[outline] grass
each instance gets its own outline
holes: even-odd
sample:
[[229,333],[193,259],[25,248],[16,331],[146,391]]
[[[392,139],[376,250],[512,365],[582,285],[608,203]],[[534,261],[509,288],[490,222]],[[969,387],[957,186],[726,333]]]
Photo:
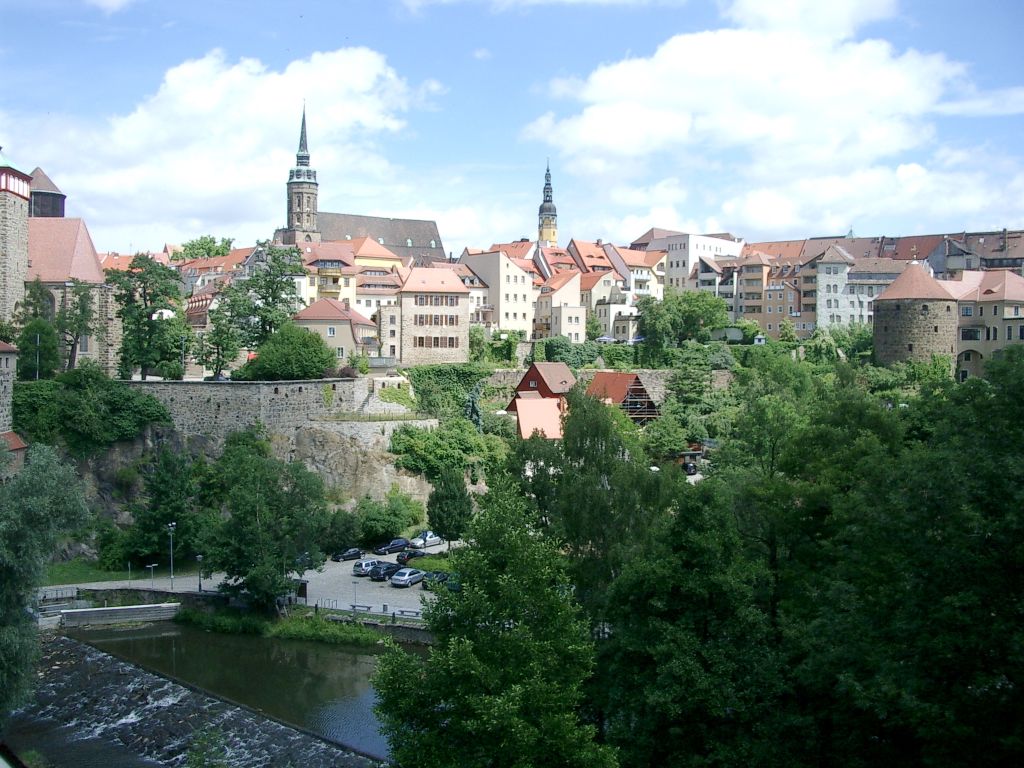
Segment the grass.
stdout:
[[366,646],[376,645],[383,637],[379,633],[361,625],[336,622],[305,612],[298,612],[286,618],[273,620],[237,610],[227,609],[211,613],[182,608],[175,618],[175,622],[198,627],[205,630],[225,634],[240,634],[287,639],[299,639],[331,644]]

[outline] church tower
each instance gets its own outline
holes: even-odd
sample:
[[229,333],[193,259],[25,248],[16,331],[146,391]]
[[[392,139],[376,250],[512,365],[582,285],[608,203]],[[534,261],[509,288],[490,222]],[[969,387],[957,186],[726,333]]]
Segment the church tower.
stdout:
[[0,154],[0,319],[11,320],[17,304],[23,300],[29,265],[28,248],[28,230],[29,204],[31,193],[31,176],[16,168]]
[[545,182],[543,190],[543,201],[539,208],[538,221],[538,245],[544,247],[557,247],[558,243],[557,228],[557,211],[553,201],[553,194],[551,181],[550,164],[548,163],[545,175]]
[[303,108],[299,145],[296,157],[296,165],[289,173],[289,179],[287,183],[287,224],[282,237],[283,244],[320,243],[320,235],[317,225],[317,207],[318,185],[316,178],[316,171],[310,167],[310,157],[307,144],[306,122],[305,109]]

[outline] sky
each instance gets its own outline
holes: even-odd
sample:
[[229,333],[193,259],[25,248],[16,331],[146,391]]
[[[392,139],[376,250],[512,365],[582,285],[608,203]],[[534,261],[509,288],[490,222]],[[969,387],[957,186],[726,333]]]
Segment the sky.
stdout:
[[1024,227],[1024,8],[1017,0],[529,0],[31,0],[0,0],[0,145],[7,160],[28,173],[39,165],[67,196],[67,215],[84,217],[98,250],[134,253],[210,234],[250,246],[285,224],[285,182],[294,164],[302,110],[306,108],[311,165],[318,171],[320,211],[436,220],[446,251],[535,237],[546,164],[550,162],[562,246],[572,238],[627,244],[653,226],[695,233],[727,231],[752,241],[846,234],[890,236]]

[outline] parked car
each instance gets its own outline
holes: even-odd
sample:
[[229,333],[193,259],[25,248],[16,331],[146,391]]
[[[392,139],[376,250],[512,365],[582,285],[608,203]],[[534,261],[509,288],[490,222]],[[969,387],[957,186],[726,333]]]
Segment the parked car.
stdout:
[[383,562],[375,558],[373,559],[366,559],[360,560],[353,564],[352,573],[356,576],[365,576],[369,575],[372,568]]
[[433,591],[448,578],[448,573],[443,571],[426,571],[421,584],[421,588],[428,591]]
[[414,548],[421,549],[428,547],[439,545],[443,543],[443,539],[432,531],[426,530],[420,533],[409,542],[409,545]]
[[392,540],[388,543],[382,545],[374,549],[375,554],[382,555],[399,552],[408,547],[410,543],[407,539],[399,537]]
[[403,567],[396,563],[381,561],[369,571],[370,579],[374,581],[385,581],[389,579]]
[[364,555],[363,551],[361,549],[353,547],[343,551],[332,554],[331,559],[332,561],[337,562],[359,559]]
[[393,587],[409,587],[422,581],[424,577],[424,571],[414,568],[402,568],[392,575],[390,580]]
[[396,560],[399,564],[406,565],[411,560],[417,558],[426,556],[427,553],[420,550],[405,550],[399,553]]
[[447,579],[443,583],[445,587],[451,592],[457,593],[462,591],[462,584],[459,575],[455,573],[451,573]]
[[694,462],[684,462],[683,467],[685,474],[691,476],[696,475],[698,471],[698,465]]

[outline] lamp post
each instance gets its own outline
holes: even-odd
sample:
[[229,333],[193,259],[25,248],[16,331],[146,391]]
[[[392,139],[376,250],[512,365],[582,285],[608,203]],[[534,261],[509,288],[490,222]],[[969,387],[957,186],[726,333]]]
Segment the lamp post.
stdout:
[[176,522],[170,522],[167,526],[170,538],[170,571],[171,591],[174,591],[174,572],[173,565],[174,567],[173,552],[173,539],[176,526]]
[[144,566],[150,570],[151,580],[151,590],[155,590],[154,574],[154,570],[157,564],[149,564],[149,565]]
[[198,590],[200,593],[203,591],[202,586],[202,567],[203,555],[197,553],[196,558],[199,564],[199,577]]
[[358,581],[352,581],[353,589],[353,603],[352,607],[354,616],[356,612],[358,603],[357,592]]

